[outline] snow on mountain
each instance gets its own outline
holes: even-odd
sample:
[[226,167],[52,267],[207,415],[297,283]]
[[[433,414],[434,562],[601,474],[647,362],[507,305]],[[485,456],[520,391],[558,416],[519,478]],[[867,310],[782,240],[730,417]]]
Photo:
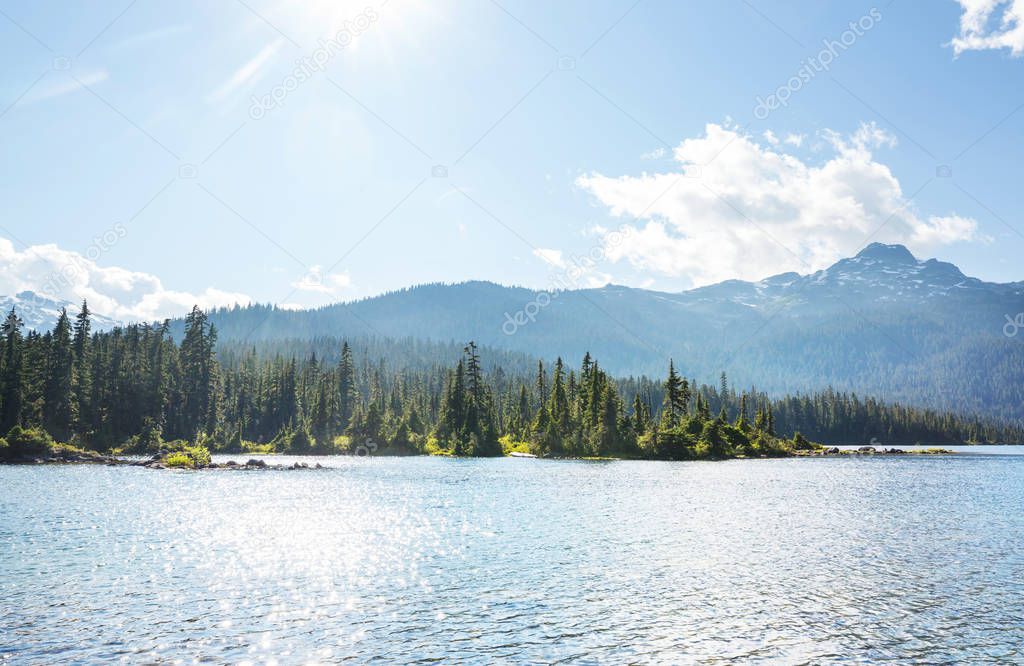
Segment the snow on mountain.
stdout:
[[[0,310],[5,314],[13,309],[22,320],[26,329],[44,332],[53,328],[62,308],[66,308],[71,318],[80,311],[81,304],[64,301],[59,301],[28,291],[24,291],[12,296],[0,296]],[[97,313],[93,312],[91,318],[92,330],[97,331],[109,330],[123,323]]]
[[904,302],[916,306],[937,299],[962,295],[978,298],[1011,299],[1024,294],[1022,283],[990,283],[966,276],[953,264],[933,259],[919,260],[904,246],[873,243],[853,257],[840,260],[828,268],[808,275],[784,273],[755,282],[732,280],[685,292],[680,296],[698,298],[706,303],[729,301],[753,307],[772,307],[783,301],[792,306],[802,303],[822,305],[838,299],[853,303],[867,299],[873,302]]

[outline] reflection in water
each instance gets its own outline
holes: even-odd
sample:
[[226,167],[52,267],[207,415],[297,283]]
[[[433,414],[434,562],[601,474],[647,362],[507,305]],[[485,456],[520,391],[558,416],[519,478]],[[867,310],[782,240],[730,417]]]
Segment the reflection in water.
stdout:
[[523,661],[676,662],[760,657],[788,662],[898,659],[927,661],[1016,660],[1024,643],[1024,559],[1018,546],[1024,541],[1024,457],[965,456],[925,458],[763,460],[697,463],[337,458],[329,469],[287,472],[177,472],[101,467],[0,467],[0,657],[27,662],[208,660],[218,662],[380,660]]

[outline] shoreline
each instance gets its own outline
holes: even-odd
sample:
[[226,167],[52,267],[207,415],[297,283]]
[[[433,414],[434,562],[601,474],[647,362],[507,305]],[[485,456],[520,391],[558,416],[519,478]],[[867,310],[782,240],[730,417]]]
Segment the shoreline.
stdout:
[[[63,451],[42,455],[24,456],[0,461],[0,465],[100,465],[114,467],[140,467],[148,469],[184,469],[189,471],[210,470],[275,470],[326,469],[323,465],[295,461],[290,464],[272,464],[261,458],[268,456],[290,456],[310,458],[367,457],[341,454],[297,454],[283,453],[243,454],[247,456],[257,455],[262,457],[250,457],[244,462],[229,460],[223,463],[213,462],[190,468],[166,465],[166,455],[156,454],[144,459],[131,459],[86,451]],[[957,451],[942,448],[914,449],[862,447],[855,449],[841,449],[837,447],[825,447],[817,450],[798,450],[784,456],[762,457],[738,456],[732,458],[702,459],[706,461],[719,462],[730,460],[747,460],[801,458],[884,457],[956,455]],[[506,455],[489,457],[494,459],[503,458],[599,462],[604,461],[633,461],[672,462],[699,461],[696,459],[669,459],[607,456],[603,457],[543,457],[515,452]],[[427,454],[413,454],[413,457],[455,457]],[[404,458],[410,455],[389,456],[381,454],[375,458]],[[227,453],[214,453],[223,456],[234,455]]]

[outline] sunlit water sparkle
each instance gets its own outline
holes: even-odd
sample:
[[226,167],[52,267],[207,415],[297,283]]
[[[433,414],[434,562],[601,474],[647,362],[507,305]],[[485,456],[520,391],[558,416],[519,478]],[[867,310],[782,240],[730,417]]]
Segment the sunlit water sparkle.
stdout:
[[446,662],[723,663],[741,658],[796,663],[902,661],[941,662],[1024,662],[1024,455],[962,455],[934,457],[758,460],[700,463],[344,458],[307,460],[330,465],[319,471],[182,472],[88,466],[0,466],[0,661],[19,663],[97,662],[328,663],[349,659],[387,663],[438,660]]

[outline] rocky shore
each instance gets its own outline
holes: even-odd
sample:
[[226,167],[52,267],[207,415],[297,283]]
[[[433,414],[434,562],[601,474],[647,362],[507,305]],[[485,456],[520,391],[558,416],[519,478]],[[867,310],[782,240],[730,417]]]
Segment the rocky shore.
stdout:
[[838,456],[872,456],[917,455],[949,455],[957,453],[951,450],[939,448],[932,448],[920,450],[907,450],[896,448],[878,448],[871,446],[864,446],[854,449],[841,449],[837,447],[827,447],[811,450],[799,450],[794,452],[794,456],[803,457]]
[[[85,451],[55,451],[47,454],[32,456],[23,456],[3,460],[3,464],[28,465],[61,464],[88,464],[112,466],[142,467],[150,469],[177,469],[166,464],[168,455],[165,451],[144,459],[129,459]],[[291,464],[270,464],[263,460],[252,458],[244,462],[228,461],[224,463],[211,463],[197,467],[194,469],[227,470],[285,470],[320,469],[323,467],[318,463],[312,466],[306,463],[298,462]]]
[[[249,470],[289,470],[312,469],[323,469],[319,463],[312,466],[306,463],[296,462],[290,465],[282,464],[270,464],[261,459],[252,458],[242,463],[231,460],[224,463],[211,463],[196,467],[196,469]],[[166,455],[157,454],[145,461],[130,461],[126,464],[138,466],[154,469],[174,469],[174,467],[166,464]]]
[[[183,469],[180,465],[168,464],[168,459],[174,452],[162,451],[144,459],[119,457],[81,450],[58,449],[46,453],[27,455],[0,460],[4,464],[32,465],[53,464],[88,464],[112,466],[144,467],[150,469]],[[896,448],[876,448],[869,445],[853,449],[841,449],[837,447],[824,447],[817,449],[792,451],[792,457],[890,456],[925,455],[948,455],[957,453],[948,449],[934,448],[919,450],[907,450]],[[323,465],[298,462],[290,464],[273,464],[257,458],[251,458],[243,462],[229,461],[222,463],[210,462],[185,468],[197,470],[239,470],[243,471],[321,469]],[[525,454],[512,457],[533,457]]]

